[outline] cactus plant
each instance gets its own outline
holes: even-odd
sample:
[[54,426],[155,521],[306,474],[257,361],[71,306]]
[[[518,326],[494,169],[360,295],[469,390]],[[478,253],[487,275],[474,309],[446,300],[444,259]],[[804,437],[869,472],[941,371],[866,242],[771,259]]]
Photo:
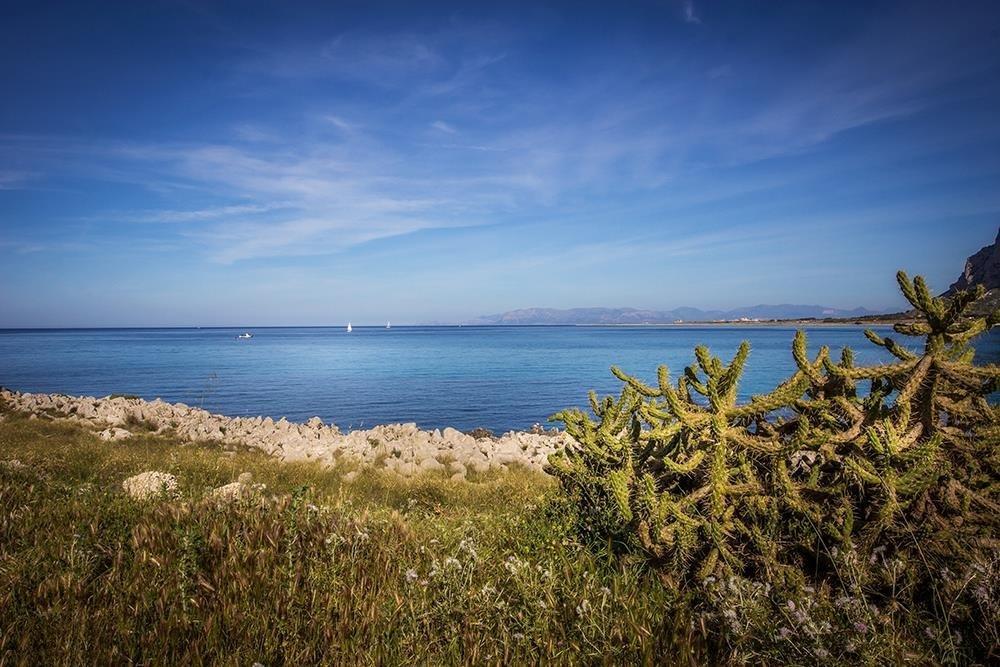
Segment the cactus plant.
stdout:
[[[997,445],[1000,440],[1000,413],[987,399],[1000,385],[1000,367],[975,365],[970,341],[1000,322],[1000,314],[967,318],[968,307],[983,295],[981,288],[946,299],[933,297],[924,280],[898,272],[900,290],[916,311],[914,319],[894,326],[898,334],[924,338],[919,352],[869,330],[865,336],[897,359],[894,363],[859,366],[848,348],[835,363],[825,347],[810,359],[804,332],[797,332],[791,349],[797,372],[770,392],[739,404],[736,390],[751,349],[744,342],[728,364],[697,346],[694,363],[673,384],[666,366],[659,369],[657,386],[650,386],[614,367],[611,371],[624,383],[620,397],[601,400],[591,394],[593,418],[579,410],[564,411],[552,418],[563,422],[575,445],[551,457],[549,469],[573,495],[583,516],[600,508],[601,520],[580,522],[613,537],[615,544],[640,548],[668,580],[681,587],[714,574],[737,574],[773,581],[837,578],[836,553],[890,553],[903,564],[914,595],[943,567],[957,573],[996,553],[1000,482]],[[860,573],[863,584],[878,585],[878,576]],[[931,604],[943,604],[940,590]]]

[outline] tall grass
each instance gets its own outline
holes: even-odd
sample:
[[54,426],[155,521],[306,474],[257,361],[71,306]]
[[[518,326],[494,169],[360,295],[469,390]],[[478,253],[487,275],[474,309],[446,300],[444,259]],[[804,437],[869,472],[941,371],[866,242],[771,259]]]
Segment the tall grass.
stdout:
[[[150,435],[110,446],[77,427],[10,414],[0,427],[0,512],[0,664],[111,663],[173,664],[434,663],[611,660],[629,662],[658,658],[697,659],[701,651],[667,591],[640,566],[615,564],[585,550],[571,539],[561,505],[548,479],[522,471],[483,477],[469,484],[429,476],[410,482],[365,471],[348,485],[340,472],[306,464],[284,465],[247,450],[226,456],[218,447],[181,444]],[[179,499],[138,503],[121,492],[122,479],[150,468],[176,474],[182,494]],[[210,488],[233,481],[243,471],[268,486],[264,501],[221,506],[206,499]]]
[[[605,556],[602,548],[578,544],[571,511],[549,478],[522,471],[484,475],[467,484],[432,475],[409,481],[368,471],[345,483],[346,467],[332,470],[309,464],[282,464],[250,450],[227,452],[220,446],[183,444],[151,433],[113,445],[67,423],[6,412],[0,430],[0,664],[379,664],[658,663],[779,662],[784,663],[934,661],[944,654],[917,620],[898,610],[861,611],[861,600],[838,600],[821,590],[795,602],[777,598],[771,591],[720,580],[699,600],[671,592],[642,561]],[[144,470],[160,470],[178,477],[180,498],[138,503],[121,492],[122,480]],[[245,472],[268,487],[263,499],[228,505],[211,502],[208,492]]]

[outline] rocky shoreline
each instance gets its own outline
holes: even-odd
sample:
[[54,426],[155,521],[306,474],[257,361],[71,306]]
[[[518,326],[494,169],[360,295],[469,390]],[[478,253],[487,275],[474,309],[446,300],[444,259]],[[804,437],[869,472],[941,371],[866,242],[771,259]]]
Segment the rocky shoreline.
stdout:
[[191,442],[216,442],[225,445],[242,445],[258,449],[285,461],[314,461],[327,466],[376,467],[408,477],[424,472],[436,472],[446,474],[457,480],[464,479],[469,472],[480,473],[518,466],[541,472],[549,454],[566,445],[570,437],[556,430],[545,431],[537,427],[531,432],[508,432],[498,437],[475,431],[475,437],[452,428],[429,431],[420,429],[414,424],[391,424],[342,433],[336,425],[326,424],[317,416],[301,424],[268,417],[228,417],[178,403],[172,404],[158,399],[151,401],[129,397],[79,397],[56,394],[36,394],[0,389],[0,400],[11,409],[73,422],[98,431],[102,439],[125,443],[138,431],[168,434]]

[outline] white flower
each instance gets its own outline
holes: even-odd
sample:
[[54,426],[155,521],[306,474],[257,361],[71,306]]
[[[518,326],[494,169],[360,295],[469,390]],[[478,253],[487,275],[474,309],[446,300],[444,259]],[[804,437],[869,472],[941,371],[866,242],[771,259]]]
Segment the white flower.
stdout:
[[408,583],[411,583],[419,578],[419,575],[416,569],[411,568],[406,571],[405,576]]

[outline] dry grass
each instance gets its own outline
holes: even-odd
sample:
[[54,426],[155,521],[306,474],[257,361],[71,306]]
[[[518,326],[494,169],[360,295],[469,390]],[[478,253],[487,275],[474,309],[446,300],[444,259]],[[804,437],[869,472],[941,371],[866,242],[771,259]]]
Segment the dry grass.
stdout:
[[[248,450],[227,455],[217,446],[183,445],[151,434],[113,445],[65,423],[10,414],[0,425],[0,460],[18,459],[24,467],[0,465],[0,664],[132,663],[169,664],[206,662],[232,664],[521,662],[545,659],[566,662],[599,658],[625,662],[689,654],[691,646],[681,634],[666,591],[642,570],[601,561],[572,542],[551,482],[540,476],[518,472],[483,477],[471,484],[429,476],[410,482],[365,471],[348,485],[340,472],[306,464],[285,465]],[[139,504],[122,493],[121,480],[144,470],[168,471],[179,479],[180,499]],[[268,486],[265,502],[220,507],[204,500],[211,488],[233,481],[244,471]]]
[[[584,662],[696,664],[710,662],[818,663],[934,662],[948,656],[921,632],[920,619],[902,619],[888,610],[855,612],[819,590],[798,601],[795,614],[776,593],[727,582],[708,587],[711,599],[676,598],[639,560],[611,559],[577,542],[568,508],[550,479],[525,472],[486,475],[466,484],[431,475],[410,481],[367,471],[346,483],[343,469],[330,470],[307,464],[282,464],[250,450],[227,452],[220,446],[183,444],[150,433],[121,443],[102,443],[91,433],[65,423],[8,413],[0,423],[0,461],[20,460],[22,466],[0,464],[0,665],[21,664],[428,664]],[[140,503],[127,498],[120,485],[125,478],[146,470],[169,472],[179,479],[179,499]],[[264,501],[221,507],[206,500],[210,489],[233,481],[244,471],[268,486]]]

